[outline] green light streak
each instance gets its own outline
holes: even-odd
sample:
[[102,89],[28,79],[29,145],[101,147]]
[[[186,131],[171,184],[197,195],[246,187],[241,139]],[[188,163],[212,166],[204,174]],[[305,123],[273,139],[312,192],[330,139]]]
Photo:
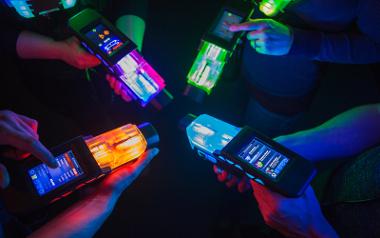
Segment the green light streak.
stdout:
[[210,94],[212,89],[216,84],[220,77],[223,71],[224,66],[226,63],[227,57],[232,53],[216,45],[203,40],[201,48],[193,64],[187,77],[188,80],[187,83],[204,91],[208,94]]
[[280,11],[282,12],[291,1],[292,0],[262,0],[259,7],[260,11],[264,13],[266,15],[271,17],[277,15]]

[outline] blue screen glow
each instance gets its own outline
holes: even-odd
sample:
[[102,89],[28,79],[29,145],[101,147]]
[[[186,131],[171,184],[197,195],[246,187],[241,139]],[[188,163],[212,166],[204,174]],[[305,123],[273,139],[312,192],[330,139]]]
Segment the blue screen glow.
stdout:
[[29,177],[30,177],[37,192],[41,196],[71,181],[80,176],[84,173],[77,161],[72,151],[69,151],[65,153],[56,157],[56,160],[59,166],[55,169],[51,168],[44,164],[37,165],[28,171]]

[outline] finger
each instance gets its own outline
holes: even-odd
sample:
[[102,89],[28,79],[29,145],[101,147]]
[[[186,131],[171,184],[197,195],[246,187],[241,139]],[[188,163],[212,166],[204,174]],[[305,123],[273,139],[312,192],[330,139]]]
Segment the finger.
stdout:
[[260,30],[256,31],[252,31],[247,34],[247,39],[251,41],[256,40],[264,40],[268,39],[268,36],[265,30]]
[[101,62],[98,58],[88,53],[84,53],[86,54],[85,56],[85,60],[87,68],[92,68],[98,66]]
[[231,176],[231,178],[227,183],[226,181],[226,186],[229,188],[231,188],[237,184],[238,182],[238,178],[235,176]]
[[263,202],[269,203],[273,203],[283,199],[285,198],[281,195],[277,193],[272,191],[264,186],[252,180],[250,180],[251,185],[254,192],[255,197],[258,196],[264,198],[265,201]]
[[21,134],[27,135],[37,139],[38,137],[38,135],[28,126],[17,117],[14,117],[6,119],[6,125],[7,129],[9,132],[16,131]]
[[11,130],[9,136],[10,145],[20,150],[29,152],[39,159],[45,163],[50,167],[54,168],[58,167],[58,165],[54,157],[50,152],[41,142],[34,138],[30,136],[21,133],[15,130]]
[[106,74],[106,80],[110,83],[114,80],[115,80],[113,76],[109,74]]
[[109,83],[111,88],[114,89],[115,88],[115,84],[117,80],[116,79],[112,77],[112,79],[111,77]]
[[18,114],[18,117],[24,122],[28,125],[36,132],[37,132],[38,128],[38,121],[34,119],[27,117],[23,115]]
[[268,52],[265,47],[256,47],[255,49],[257,53],[265,55],[269,53]]
[[267,42],[268,41],[263,39],[259,39],[255,41],[256,48],[265,48]]
[[222,173],[217,176],[219,182],[225,182],[227,179],[229,174],[227,173],[229,172],[223,171]]
[[248,31],[252,31],[265,29],[269,27],[267,20],[263,19],[258,19],[247,22],[246,22],[239,24],[231,24],[228,29],[232,32]]
[[214,173],[218,174],[217,175],[222,173],[223,171],[224,170],[215,165],[213,165],[213,169]]
[[10,177],[7,169],[3,164],[0,164],[0,187],[1,189],[5,189],[9,185],[10,181]]
[[246,180],[248,179],[243,178],[245,179],[243,179],[239,182],[237,188],[238,186],[238,191],[241,193],[243,193],[247,191],[251,188],[250,183]]
[[122,94],[121,93],[121,89],[122,85],[120,81],[116,81],[115,83],[114,92],[118,95]]
[[37,139],[39,138],[38,133],[37,135],[37,131],[36,131],[22,120],[21,119],[17,119],[18,124],[22,129],[23,131],[21,132],[27,133]]
[[123,100],[127,102],[131,102],[133,99],[129,94],[127,91],[128,90],[122,89],[121,92],[121,96]]

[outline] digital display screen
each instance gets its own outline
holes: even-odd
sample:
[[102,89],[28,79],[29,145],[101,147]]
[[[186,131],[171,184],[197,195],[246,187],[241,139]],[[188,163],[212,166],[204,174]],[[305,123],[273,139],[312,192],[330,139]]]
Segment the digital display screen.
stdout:
[[31,179],[36,190],[40,196],[41,196],[68,183],[69,182],[80,176],[84,173],[82,169],[78,163],[72,151],[71,150],[55,158],[58,164],[58,167],[53,169],[44,164],[37,165],[28,171],[28,174]]
[[222,16],[213,31],[212,34],[223,39],[227,41],[231,41],[233,38],[235,33],[232,32],[228,30],[229,25],[234,24],[238,24],[242,22],[243,18],[243,17],[240,16],[227,11],[224,11]]
[[105,53],[109,56],[111,56],[121,48],[125,43],[109,29],[105,26],[102,24],[98,24],[98,25],[86,33],[86,37],[92,42],[96,45]]
[[289,158],[278,152],[266,144],[262,142],[255,137],[250,143],[239,152],[239,157],[250,164],[256,169],[260,171],[268,176],[273,179],[275,179],[278,177],[289,162]]

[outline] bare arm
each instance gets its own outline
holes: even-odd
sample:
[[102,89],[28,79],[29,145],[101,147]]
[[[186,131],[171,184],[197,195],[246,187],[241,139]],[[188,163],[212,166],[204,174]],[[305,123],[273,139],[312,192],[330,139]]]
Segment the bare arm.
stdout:
[[298,132],[294,134],[276,138],[276,141],[282,144],[309,159],[316,161],[327,159],[349,157],[357,154],[375,145],[380,142],[380,104],[375,104],[358,107],[345,112],[335,117],[315,128]]
[[61,238],[76,237],[92,237],[99,229],[111,213],[118,199],[122,193],[139,175],[149,163],[158,153],[158,149],[153,149],[144,154],[141,158],[131,165],[125,165],[107,177],[105,179],[100,185],[95,194],[89,196],[76,204],[32,234],[30,238],[57,237]]

